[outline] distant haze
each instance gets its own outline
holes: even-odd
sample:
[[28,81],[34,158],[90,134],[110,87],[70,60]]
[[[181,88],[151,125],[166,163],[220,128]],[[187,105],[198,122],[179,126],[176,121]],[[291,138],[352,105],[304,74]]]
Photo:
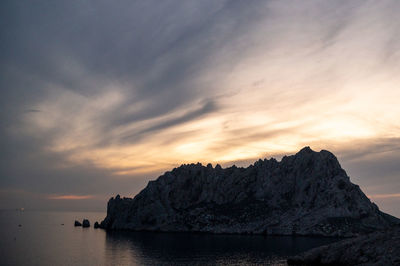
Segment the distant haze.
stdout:
[[335,154],[351,178],[383,211],[400,216],[400,89],[400,1],[214,1],[23,1],[3,0],[0,4],[0,208],[52,209],[65,210],[105,210],[107,199],[118,193],[124,196],[133,196],[143,188],[149,180],[183,163],[196,162],[245,166],[260,158],[278,157],[294,153],[306,145],[317,151],[327,149]]

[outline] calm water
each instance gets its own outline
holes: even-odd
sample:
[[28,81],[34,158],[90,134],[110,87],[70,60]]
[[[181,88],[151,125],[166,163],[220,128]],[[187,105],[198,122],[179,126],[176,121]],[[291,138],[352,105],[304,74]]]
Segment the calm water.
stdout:
[[253,236],[223,235],[186,234],[118,232],[108,233],[101,229],[74,227],[73,223],[75,219],[80,220],[87,217],[93,226],[94,221],[100,221],[105,217],[105,213],[62,212],[0,211],[0,265],[161,265],[169,265],[173,264],[186,265],[236,265],[259,264],[285,265],[286,257],[314,247],[336,241],[336,239],[308,237],[275,237]]

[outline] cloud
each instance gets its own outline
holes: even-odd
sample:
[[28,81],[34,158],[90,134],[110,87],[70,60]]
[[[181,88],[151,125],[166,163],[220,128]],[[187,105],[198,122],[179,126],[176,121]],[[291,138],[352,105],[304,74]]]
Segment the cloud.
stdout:
[[315,149],[329,149],[336,153],[352,177],[371,195],[395,194],[400,170],[397,166],[400,131],[399,116],[399,72],[400,24],[396,19],[400,6],[396,1],[367,2],[363,1],[307,1],[300,4],[289,1],[170,1],[155,1],[90,1],[75,3],[67,2],[51,4],[43,0],[33,4],[3,0],[0,14],[6,23],[0,25],[0,70],[3,77],[0,81],[0,142],[2,149],[0,160],[1,188],[18,189],[42,195],[91,195],[106,198],[113,193],[135,193],[145,185],[146,181],[179,164],[199,161],[227,164],[235,162],[249,163],[254,159],[291,153],[308,144]]
[[89,199],[93,198],[93,195],[52,195],[47,198],[54,200],[80,200]]
[[369,198],[375,199],[384,198],[384,199],[387,198],[400,198],[400,193],[396,193],[392,194],[378,194],[368,195]]
[[165,120],[143,129],[138,132],[132,136],[126,136],[122,139],[125,141],[130,141],[130,139],[146,134],[156,131],[158,131],[186,123],[186,122],[193,121],[209,113],[216,111],[217,107],[213,101],[208,101],[199,108],[199,109],[191,111],[187,111],[183,114],[177,117]]

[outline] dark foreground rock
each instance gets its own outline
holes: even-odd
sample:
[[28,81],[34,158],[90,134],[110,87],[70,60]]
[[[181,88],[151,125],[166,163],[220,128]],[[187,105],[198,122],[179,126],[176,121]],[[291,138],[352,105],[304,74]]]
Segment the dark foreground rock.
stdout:
[[100,227],[99,223],[96,221],[94,224],[94,228],[96,229]]
[[82,225],[79,221],[75,220],[74,225],[75,226],[82,226]]
[[288,265],[400,265],[400,227],[395,227],[386,231],[382,231],[360,236],[356,238],[345,240],[332,244],[313,249],[303,254],[293,257],[288,260]]
[[289,235],[307,235],[340,236],[348,237],[389,227],[397,222],[397,219],[379,211],[378,207],[369,200],[357,185],[352,184],[333,153],[323,150],[315,153],[308,146],[294,155],[285,157],[279,162],[273,158],[260,160],[246,168],[231,167],[224,169],[217,165],[214,169],[210,164],[206,166],[199,164],[183,165],[161,176],[157,180],[149,182],[146,188],[133,198],[122,198],[118,196],[109,200],[107,208],[107,216],[101,223],[100,227],[111,230],[132,230],[184,232],[234,233]]
[[84,219],[82,223],[82,227],[87,228],[85,227],[90,227],[90,223],[89,220],[85,219]]

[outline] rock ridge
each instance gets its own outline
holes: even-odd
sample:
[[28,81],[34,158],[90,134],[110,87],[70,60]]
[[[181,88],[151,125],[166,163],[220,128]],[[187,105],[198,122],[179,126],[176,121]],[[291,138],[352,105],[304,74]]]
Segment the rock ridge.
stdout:
[[258,161],[246,168],[233,166],[225,169],[218,165],[186,164],[165,173],[156,180],[149,182],[146,188],[133,198],[122,198],[118,195],[110,199],[107,206],[107,215],[100,225],[103,229],[114,230],[225,233],[254,234],[339,236],[348,237],[387,228],[398,222],[398,219],[382,213],[365,195],[358,186],[352,183],[335,156],[331,152],[324,150],[317,152],[306,146],[294,155],[283,157],[281,161],[271,158]]
[[318,247],[288,259],[288,265],[400,265],[400,226],[395,226],[387,230],[379,231],[344,240],[328,245]]

